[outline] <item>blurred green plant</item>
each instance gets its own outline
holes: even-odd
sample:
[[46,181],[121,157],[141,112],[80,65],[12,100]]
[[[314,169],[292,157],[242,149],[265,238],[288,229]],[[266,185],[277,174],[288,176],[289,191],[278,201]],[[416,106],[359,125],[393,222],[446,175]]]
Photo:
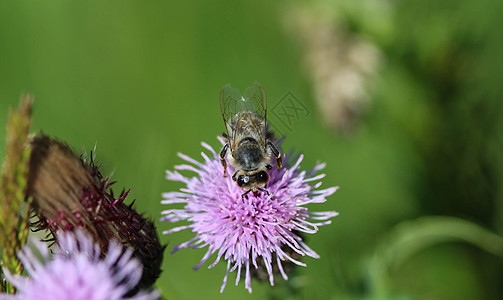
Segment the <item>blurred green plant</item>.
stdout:
[[476,224],[466,220],[458,218],[446,216],[426,216],[413,220],[405,221],[399,224],[390,232],[389,237],[384,239],[377,247],[373,255],[369,259],[366,264],[367,279],[369,286],[369,299],[393,299],[399,297],[394,292],[390,274],[395,271],[399,266],[418,253],[428,248],[439,244],[459,241],[467,243],[498,257],[503,259],[503,237],[496,234]]
[[[503,41],[500,37],[503,20],[498,14],[503,8],[503,2],[484,0],[476,2],[465,0],[382,1],[318,0],[297,6],[312,12],[316,19],[349,37],[363,37],[378,49],[383,58],[376,77],[372,82],[371,106],[360,117],[361,131],[388,141],[392,155],[406,155],[407,159],[398,167],[404,175],[396,179],[397,187],[405,186],[416,206],[413,215],[397,214],[388,220],[387,226],[405,218],[422,215],[443,215],[457,217],[460,219],[420,219],[407,223],[409,232],[402,232],[378,249],[368,268],[370,289],[357,283],[347,289],[351,292],[357,290],[364,296],[370,294],[372,298],[390,299],[392,287],[406,289],[407,298],[413,296],[412,284],[424,291],[434,289],[445,299],[459,299],[500,298],[502,293],[501,240],[503,233],[503,193],[501,183],[503,176],[503,117],[503,88],[499,81],[503,74],[500,56]],[[409,278],[413,283],[387,278],[390,273],[412,257],[414,253],[433,251],[434,257],[424,279],[417,271]],[[479,255],[478,251],[456,244],[449,249],[450,259],[445,260],[437,251],[440,247],[430,250],[430,245],[445,244],[450,240],[460,240],[468,242],[498,256]],[[432,277],[438,276],[437,265],[450,278],[465,276],[466,282],[448,288],[446,279],[429,284]],[[375,199],[390,198],[399,199],[397,192],[390,194],[381,194]],[[348,250],[344,255],[346,259],[354,251]],[[329,72],[333,74],[341,70],[330,68]],[[399,230],[391,228],[393,237]],[[338,43],[340,48],[347,43]],[[369,147],[363,143],[358,147]],[[361,52],[355,57],[362,58]]]
[[30,126],[32,122],[31,114],[33,99],[30,95],[22,96],[18,110],[10,110],[8,119],[6,134],[6,154],[2,165],[0,191],[0,229],[1,227],[0,235],[1,265],[2,269],[1,276],[1,292],[14,293],[14,287],[5,281],[3,270],[6,269],[12,274],[21,274],[23,268],[16,254],[25,244],[29,229],[28,223],[29,215],[29,200],[26,199],[25,194],[27,187],[28,166],[30,151],[30,147],[27,140]]

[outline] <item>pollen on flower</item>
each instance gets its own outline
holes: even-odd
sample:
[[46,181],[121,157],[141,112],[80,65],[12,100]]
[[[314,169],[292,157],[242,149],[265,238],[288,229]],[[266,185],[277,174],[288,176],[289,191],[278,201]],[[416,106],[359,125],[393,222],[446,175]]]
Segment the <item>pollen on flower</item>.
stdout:
[[[322,203],[339,188],[335,187],[318,190],[322,183],[309,184],[324,177],[324,174],[315,174],[326,166],[321,163],[309,171],[300,171],[300,164],[304,156],[300,155],[293,165],[287,165],[278,171],[275,167],[269,171],[270,179],[266,188],[268,193],[260,191],[242,196],[244,191],[237,186],[230,176],[222,176],[223,171],[218,154],[206,143],[201,144],[212,154],[200,153],[205,161],[199,162],[182,154],[178,155],[190,164],[175,166],[175,171],[167,171],[167,179],[182,182],[185,186],[178,192],[164,193],[162,203],[169,205],[177,203],[185,204],[183,209],[170,209],[163,211],[161,221],[174,222],[186,220],[191,224],[173,228],[162,233],[169,234],[189,228],[195,235],[191,240],[173,247],[173,252],[186,248],[208,248],[206,253],[194,269],[198,269],[202,265],[216,252],[216,258],[208,267],[213,267],[222,259],[227,261],[227,269],[221,289],[221,293],[226,285],[229,272],[237,271],[236,286],[244,272],[245,286],[251,294],[251,278],[253,273],[260,268],[265,268],[270,284],[274,284],[274,269],[278,271],[285,280],[289,279],[282,265],[287,261],[296,265],[305,266],[297,257],[308,256],[318,259],[319,255],[305,244],[300,234],[312,234],[317,232],[319,226],[330,224],[330,219],[339,213],[333,212],[311,212],[304,206],[311,203]],[[178,171],[191,171],[196,174],[192,177],[185,177]],[[288,161],[290,157],[284,157]]]

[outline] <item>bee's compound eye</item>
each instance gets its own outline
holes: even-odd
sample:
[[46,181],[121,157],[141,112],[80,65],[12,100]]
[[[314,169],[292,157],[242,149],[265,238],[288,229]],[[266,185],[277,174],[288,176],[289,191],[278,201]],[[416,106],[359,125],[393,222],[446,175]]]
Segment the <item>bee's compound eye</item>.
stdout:
[[237,182],[238,186],[242,187],[244,185],[249,182],[249,176],[245,176],[241,175],[239,176],[238,177]]
[[257,174],[256,176],[258,181],[263,182],[267,182],[269,178],[268,174],[266,173],[268,172],[262,171],[258,173]]

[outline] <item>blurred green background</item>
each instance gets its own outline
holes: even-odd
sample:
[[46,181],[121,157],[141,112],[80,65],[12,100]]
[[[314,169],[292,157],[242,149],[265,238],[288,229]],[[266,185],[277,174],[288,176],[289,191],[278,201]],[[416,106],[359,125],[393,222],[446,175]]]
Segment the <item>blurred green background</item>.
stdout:
[[[336,210],[341,214],[307,241],[321,256],[319,260],[304,258],[308,268],[300,268],[287,284],[277,276],[275,287],[254,280],[252,295],[245,290],[243,281],[235,288],[233,272],[223,294],[218,293],[225,271],[223,262],[213,269],[192,270],[206,250],[183,250],[173,255],[166,251],[162,275],[156,284],[167,299],[502,299],[503,253],[500,237],[503,232],[503,102],[502,27],[503,2],[486,0],[358,1],[196,1],[181,2],[155,1],[4,1],[0,2],[0,126],[5,126],[8,108],[16,106],[22,91],[35,95],[33,132],[41,131],[68,142],[78,152],[89,151],[97,144],[97,161],[103,162],[103,174],[113,174],[115,189],[130,188],[138,210],[158,220],[163,209],[160,193],[179,189],[180,185],[165,180],[165,170],[181,163],[177,151],[199,159],[201,140],[219,148],[216,136],[224,130],[218,103],[218,91],[227,82],[242,90],[257,79],[266,89],[270,110],[290,91],[306,111],[286,127],[270,113],[271,121],[286,138],[282,148],[305,153],[304,168],[309,169],[318,161],[327,163],[324,187],[338,185],[342,188],[321,205],[310,206],[313,211]],[[161,237],[171,247],[192,237],[190,231]],[[0,158],[5,152],[5,131],[0,131]],[[452,216],[460,219],[424,219],[426,215]],[[174,224],[158,223],[158,232],[172,228]]]

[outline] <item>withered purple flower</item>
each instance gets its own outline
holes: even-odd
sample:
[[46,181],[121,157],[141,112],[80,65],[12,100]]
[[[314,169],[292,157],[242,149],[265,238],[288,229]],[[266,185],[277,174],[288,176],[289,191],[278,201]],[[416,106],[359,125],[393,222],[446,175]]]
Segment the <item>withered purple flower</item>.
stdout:
[[49,234],[53,236],[57,230],[72,230],[79,228],[83,230],[93,238],[99,245],[105,256],[110,240],[114,239],[133,249],[135,257],[143,263],[144,269],[140,287],[147,287],[153,284],[160,274],[164,247],[160,244],[154,223],[135,211],[132,206],[134,202],[128,205],[124,203],[129,191],[122,190],[119,196],[115,196],[111,188],[112,182],[102,176],[92,159],[84,159],[75,155],[73,151],[65,144],[40,134],[32,140],[32,151],[30,159],[30,167],[28,183],[28,195],[33,198],[33,205],[35,214],[38,220],[34,225],[39,230],[49,230]]
[[[282,264],[286,261],[302,266],[306,264],[291,256],[309,256],[317,259],[319,255],[306,245],[299,233],[313,234],[317,232],[319,226],[330,224],[330,218],[336,216],[337,212],[311,212],[304,206],[311,203],[323,203],[338,187],[318,190],[322,183],[309,184],[322,178],[324,174],[314,175],[326,165],[320,164],[310,171],[300,171],[301,155],[291,167],[287,163],[281,170],[274,168],[269,171],[270,179],[266,188],[268,193],[260,191],[242,196],[243,192],[229,176],[222,177],[223,171],[218,154],[206,143],[201,144],[212,153],[210,157],[202,152],[203,162],[199,162],[182,154],[178,155],[191,164],[175,166],[176,171],[167,171],[167,179],[182,182],[185,186],[178,192],[163,193],[163,204],[171,205],[179,203],[185,204],[182,209],[170,209],[163,211],[161,221],[175,222],[186,220],[191,224],[173,228],[162,233],[167,234],[189,229],[196,234],[192,239],[173,248],[173,252],[186,248],[203,248],[208,246],[208,250],[200,262],[193,269],[197,269],[216,253],[216,259],[208,268],[214,267],[221,259],[227,260],[227,269],[221,289],[221,293],[226,285],[229,272],[237,271],[236,286],[239,282],[243,271],[245,279],[245,286],[251,293],[251,268],[265,266],[271,286],[273,283],[273,268],[277,268],[284,279],[288,278]],[[193,171],[196,175],[188,178],[177,171]],[[231,166],[230,175],[234,171]],[[290,157],[284,157],[287,162]]]

